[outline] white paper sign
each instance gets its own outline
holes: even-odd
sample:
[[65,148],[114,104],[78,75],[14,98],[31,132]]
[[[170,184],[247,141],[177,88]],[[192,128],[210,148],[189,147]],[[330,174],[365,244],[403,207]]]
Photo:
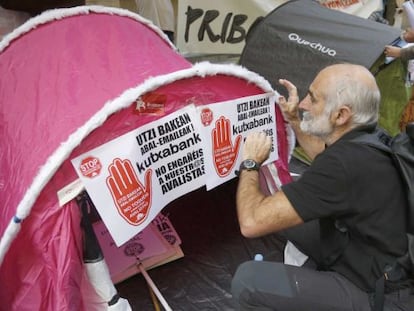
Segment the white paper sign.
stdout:
[[134,236],[149,224],[167,204],[179,197],[200,187],[205,184],[205,175],[202,144],[200,133],[200,121],[193,104],[130,132],[73,159],[72,163],[76,170],[102,219],[118,247]]
[[278,159],[277,140],[275,112],[275,98],[274,93],[268,93],[266,94],[256,95],[218,103],[203,106],[197,108],[201,117],[202,123],[202,139],[204,143],[204,152],[206,175],[206,183],[207,191],[235,177],[235,170],[238,170],[241,160],[242,145],[245,137],[252,132],[263,131],[272,137],[273,144],[271,153],[268,159],[264,164],[269,163]]

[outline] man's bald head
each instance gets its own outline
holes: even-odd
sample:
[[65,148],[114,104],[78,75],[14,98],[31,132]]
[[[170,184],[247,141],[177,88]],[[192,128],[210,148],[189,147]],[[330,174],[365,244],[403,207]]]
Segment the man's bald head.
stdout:
[[354,126],[370,123],[378,121],[380,98],[380,94],[378,86],[374,77],[368,69],[362,66],[353,64],[336,64],[323,68],[316,77],[312,84],[314,87],[319,89],[321,94],[324,94],[326,102],[326,109],[331,112],[343,105],[348,106],[353,112],[352,122]]

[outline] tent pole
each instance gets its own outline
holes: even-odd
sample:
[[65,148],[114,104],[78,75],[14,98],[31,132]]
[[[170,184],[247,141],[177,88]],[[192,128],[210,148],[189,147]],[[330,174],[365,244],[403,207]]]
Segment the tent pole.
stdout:
[[161,293],[158,289],[155,284],[150,277],[139,259],[137,265],[140,271],[141,272],[150,288],[156,296],[166,311],[172,311],[172,310],[165,299],[164,298]]
[[153,303],[155,311],[161,311],[159,304],[159,302],[153,291],[149,285],[147,283],[148,287],[150,293],[151,299]]

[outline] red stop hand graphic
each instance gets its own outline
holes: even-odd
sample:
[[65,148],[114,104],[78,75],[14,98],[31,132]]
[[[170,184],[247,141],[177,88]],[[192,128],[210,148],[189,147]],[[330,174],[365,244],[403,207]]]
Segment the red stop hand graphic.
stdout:
[[111,192],[114,201],[121,216],[129,223],[133,225],[139,225],[147,218],[151,204],[151,182],[152,170],[150,169],[145,172],[145,188],[139,181],[130,161],[128,159],[124,160],[117,158],[113,162],[108,168],[110,175],[106,178],[106,183]]
[[238,135],[236,138],[234,147],[231,138],[231,133],[230,120],[222,116],[215,122],[215,127],[212,132],[213,149],[214,165],[217,173],[220,177],[224,177],[228,175],[231,171],[237,158],[239,150],[239,146],[241,141],[241,135]]

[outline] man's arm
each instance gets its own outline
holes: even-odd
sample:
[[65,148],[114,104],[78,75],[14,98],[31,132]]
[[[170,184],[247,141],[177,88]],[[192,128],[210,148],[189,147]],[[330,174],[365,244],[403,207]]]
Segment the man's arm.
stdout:
[[[240,172],[238,187],[236,196],[237,212],[241,233],[246,237],[257,237],[284,229],[299,224],[304,222],[297,213],[285,195],[282,191],[277,192],[271,196],[265,196],[261,191],[259,187],[259,172],[252,170],[250,171],[244,170]],[[247,136],[243,149],[243,160],[247,159],[251,159],[261,164],[266,160],[270,152],[271,140],[265,133],[254,133]]]
[[282,85],[288,90],[289,96],[287,101],[283,96],[280,97],[278,102],[285,119],[289,122],[294,132],[299,145],[300,145],[308,156],[312,160],[320,153],[325,149],[325,143],[319,138],[315,136],[304,133],[300,128],[300,120],[298,111],[299,99],[296,87],[289,81],[284,79],[280,79],[279,82]]

